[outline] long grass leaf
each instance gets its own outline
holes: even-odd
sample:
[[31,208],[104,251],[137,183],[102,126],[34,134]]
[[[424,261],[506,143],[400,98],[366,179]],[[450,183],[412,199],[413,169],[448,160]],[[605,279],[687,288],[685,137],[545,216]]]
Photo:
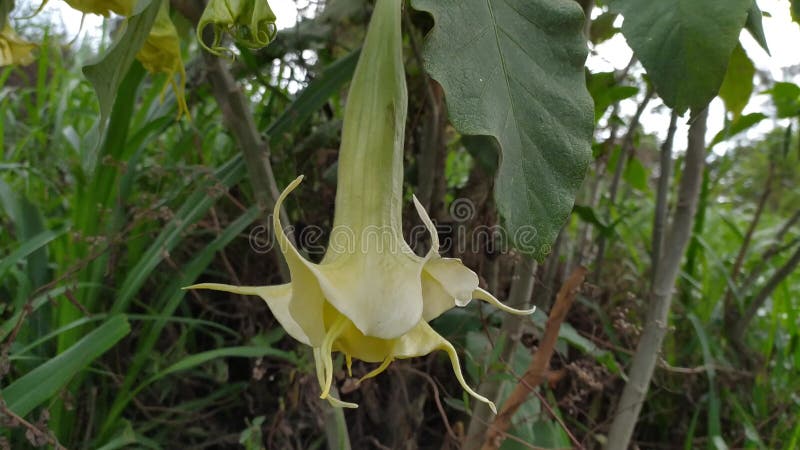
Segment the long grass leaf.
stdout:
[[3,396],[10,410],[23,417],[56,394],[61,389],[79,372],[84,369],[93,361],[104,353],[130,332],[130,325],[124,315],[118,315],[111,318],[102,325],[85,336],[64,352],[48,361],[15,381],[2,390]]

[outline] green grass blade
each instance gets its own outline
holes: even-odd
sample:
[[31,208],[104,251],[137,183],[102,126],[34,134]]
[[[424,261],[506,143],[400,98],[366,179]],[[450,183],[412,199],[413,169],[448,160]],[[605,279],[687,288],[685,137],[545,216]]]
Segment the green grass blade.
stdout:
[[187,294],[180,288],[192,284],[211,262],[217,252],[221,250],[258,217],[260,210],[254,206],[232,223],[213,241],[187,266],[182,269],[182,275],[162,291],[161,297],[156,301],[156,305],[163,305],[158,318],[152,326],[146,328],[142,333],[131,365],[126,371],[125,379],[118,390],[118,394],[102,427],[102,433],[115,428],[113,424],[119,416],[128,402],[129,396],[127,395],[152,352],[165,325]]
[[247,346],[231,347],[212,350],[188,356],[151,377],[136,389],[136,393],[148,385],[168,375],[190,369],[219,358],[236,357],[252,358],[267,357],[278,358],[296,364],[298,360],[292,353],[277,349],[267,346],[259,345],[257,346]]
[[208,195],[207,189],[213,185],[229,188],[242,179],[244,172],[244,165],[241,158],[234,158],[216,172],[213,180],[195,191],[177,212],[174,218],[146,251],[138,262],[128,273],[120,288],[111,310],[112,314],[120,313],[126,310],[129,304],[153,271],[163,259],[164,254],[174,248],[183,238],[184,231],[203,216],[216,202],[216,198]]
[[6,257],[0,260],[0,278],[1,280],[8,269],[29,256],[33,253],[42,248],[65,233],[66,228],[56,231],[52,231],[48,230],[40,233],[25,241]]
[[21,416],[25,416],[38,406],[53,396],[71,380],[75,375],[108,350],[130,332],[130,325],[124,315],[118,315],[111,318],[102,325],[85,336],[64,352],[48,361],[15,381],[2,390],[3,396],[10,410]]
[[715,362],[712,355],[708,337],[699,318],[693,313],[689,313],[688,317],[696,333],[700,343],[709,384],[708,434],[711,442],[719,448],[726,448],[724,440],[722,436],[722,429],[720,415],[720,399],[716,384],[716,375],[714,367]]

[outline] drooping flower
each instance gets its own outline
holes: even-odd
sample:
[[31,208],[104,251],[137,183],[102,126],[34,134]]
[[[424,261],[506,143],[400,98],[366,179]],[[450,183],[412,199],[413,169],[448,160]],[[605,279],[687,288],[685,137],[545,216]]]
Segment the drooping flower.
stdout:
[[163,73],[167,75],[167,80],[162,91],[162,97],[168,86],[172,86],[176,96],[178,107],[178,116],[189,113],[185,98],[185,90],[186,74],[181,55],[180,42],[177,31],[169,15],[168,0],[153,0],[161,2],[155,21],[146,40],[136,57],[142,64],[147,71],[153,74],[158,73]]
[[330,396],[333,374],[332,352],[344,353],[349,371],[353,358],[380,365],[361,379],[370,378],[384,371],[393,360],[422,356],[441,349],[448,354],[456,377],[464,389],[478,400],[486,402],[494,409],[494,404],[471,389],[462,375],[456,350],[451,343],[434,331],[429,322],[451,308],[465,305],[473,298],[488,302],[510,313],[528,314],[533,311],[519,311],[505,306],[489,293],[479,288],[477,275],[456,259],[441,257],[435,228],[421,204],[414,198],[415,209],[430,232],[431,248],[425,256],[417,256],[404,240],[402,233],[403,144],[407,105],[407,93],[402,59],[401,14],[402,0],[377,0],[347,101],[339,160],[334,223],[329,245],[321,264],[312,263],[301,255],[283,231],[278,214],[285,197],[301,183],[302,176],[293,181],[280,196],[274,208],[273,222],[278,242],[291,272],[291,283],[275,286],[233,286],[218,284],[201,284],[189,287],[193,289],[210,289],[261,297],[290,336],[313,348],[317,374],[323,397],[336,406],[357,407]]
[[[108,17],[111,12],[124,16],[128,16],[132,13],[133,9],[136,4],[136,0],[65,0],[72,8],[88,14],[91,13]],[[47,0],[45,0],[39,9],[41,10]]]
[[[235,41],[249,48],[257,49],[268,45],[274,38],[277,31],[275,23],[276,17],[266,0],[209,0],[197,26],[197,37],[202,46],[208,51],[217,55],[230,51],[221,45],[222,36],[226,33],[232,36]],[[212,45],[208,48],[201,36],[208,25],[212,26],[214,36]]]
[[36,47],[36,45],[21,38],[12,28],[8,20],[6,19],[5,24],[0,32],[0,67],[10,65],[26,65],[34,61],[33,51]]

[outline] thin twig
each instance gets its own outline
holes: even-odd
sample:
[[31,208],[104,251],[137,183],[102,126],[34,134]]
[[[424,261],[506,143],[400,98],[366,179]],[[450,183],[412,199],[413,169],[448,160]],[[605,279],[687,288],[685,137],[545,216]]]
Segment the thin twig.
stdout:
[[[511,425],[511,420],[519,408],[526,400],[528,396],[545,378],[546,371],[555,348],[561,324],[565,319],[584,280],[587,271],[585,267],[579,266],[566,281],[558,293],[556,301],[547,321],[539,347],[521,381],[516,386],[498,414],[484,441],[483,450],[497,450],[504,440]],[[579,446],[579,442],[574,442]]]
[[758,265],[751,270],[749,275],[741,285],[740,292],[748,292],[755,282],[768,267],[771,259],[788,249],[794,247],[800,237],[793,240],[787,244],[783,246],[783,240],[785,236],[789,231],[800,219],[800,209],[794,215],[787,220],[775,236],[771,245],[764,253],[759,260]]
[[[621,146],[609,191],[608,203],[605,214],[606,223],[611,223],[612,213],[615,205],[620,183],[625,166],[628,160],[632,155],[634,150],[633,141],[643,113],[647,106],[654,96],[655,92],[652,88],[648,87],[644,98],[637,108],[637,110],[622,141]],[[607,241],[605,235],[601,234],[598,240],[598,251],[595,262],[595,280],[599,280],[601,276]]]
[[778,269],[755,296],[745,312],[735,324],[731,330],[731,336],[734,343],[740,345],[749,324],[756,315],[757,311],[761,308],[772,293],[800,264],[800,246],[798,246],[792,256],[782,267]]
[[772,191],[772,182],[775,170],[775,164],[770,162],[762,193],[758,201],[756,210],[746,232],[735,261],[729,276],[729,281],[724,296],[724,317],[728,325],[732,325],[738,318],[738,305],[734,305],[735,284],[737,280],[752,240],[753,235],[761,218],[768,199]]
[[52,432],[46,431],[29,422],[9,409],[5,403],[0,400],[0,418],[5,417],[21,425],[25,428],[37,438],[44,438],[48,444],[53,445],[56,450],[68,450],[67,448],[60,444],[58,440],[53,436]]
[[673,110],[670,121],[667,136],[661,148],[660,163],[660,171],[657,190],[652,237],[652,260],[651,283],[653,282],[658,269],[658,264],[664,244],[664,235],[668,214],[668,197],[671,179],[672,159],[672,150],[674,138],[677,127],[677,120],[678,116],[677,112]]
[[450,423],[444,408],[441,402],[441,396],[438,387],[432,377],[428,374],[420,370],[410,366],[402,365],[396,365],[395,368],[398,369],[408,371],[424,378],[431,387],[433,391],[435,403],[439,412],[448,434],[454,443],[459,441],[458,436],[453,429]]

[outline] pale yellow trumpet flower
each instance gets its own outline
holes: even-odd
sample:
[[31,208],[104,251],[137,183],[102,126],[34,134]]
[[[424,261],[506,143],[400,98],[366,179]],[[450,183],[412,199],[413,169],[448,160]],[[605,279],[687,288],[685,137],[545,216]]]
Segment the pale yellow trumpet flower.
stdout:
[[456,379],[470,395],[494,408],[494,403],[477,393],[465,382],[454,346],[433,330],[428,322],[455,306],[464,306],[473,298],[485,301],[505,311],[516,314],[531,314],[533,310],[520,311],[505,306],[478,285],[478,277],[459,260],[440,256],[438,239],[433,223],[420,203],[413,199],[417,212],[431,234],[431,248],[425,256],[417,256],[404,240],[402,232],[403,144],[407,105],[407,93],[402,59],[401,14],[402,0],[377,0],[347,100],[338,168],[338,179],[333,231],[325,256],[319,264],[310,262],[301,255],[284,233],[279,217],[280,208],[287,195],[301,183],[303,177],[297,177],[280,195],[273,212],[273,222],[278,242],[291,272],[291,284],[253,287],[206,284],[194,285],[190,289],[210,289],[261,297],[290,336],[312,347],[323,397],[336,406],[357,407],[330,396],[334,370],[332,352],[344,353],[349,371],[353,358],[380,365],[361,379],[377,376],[394,360],[422,356],[440,349],[448,353]]

